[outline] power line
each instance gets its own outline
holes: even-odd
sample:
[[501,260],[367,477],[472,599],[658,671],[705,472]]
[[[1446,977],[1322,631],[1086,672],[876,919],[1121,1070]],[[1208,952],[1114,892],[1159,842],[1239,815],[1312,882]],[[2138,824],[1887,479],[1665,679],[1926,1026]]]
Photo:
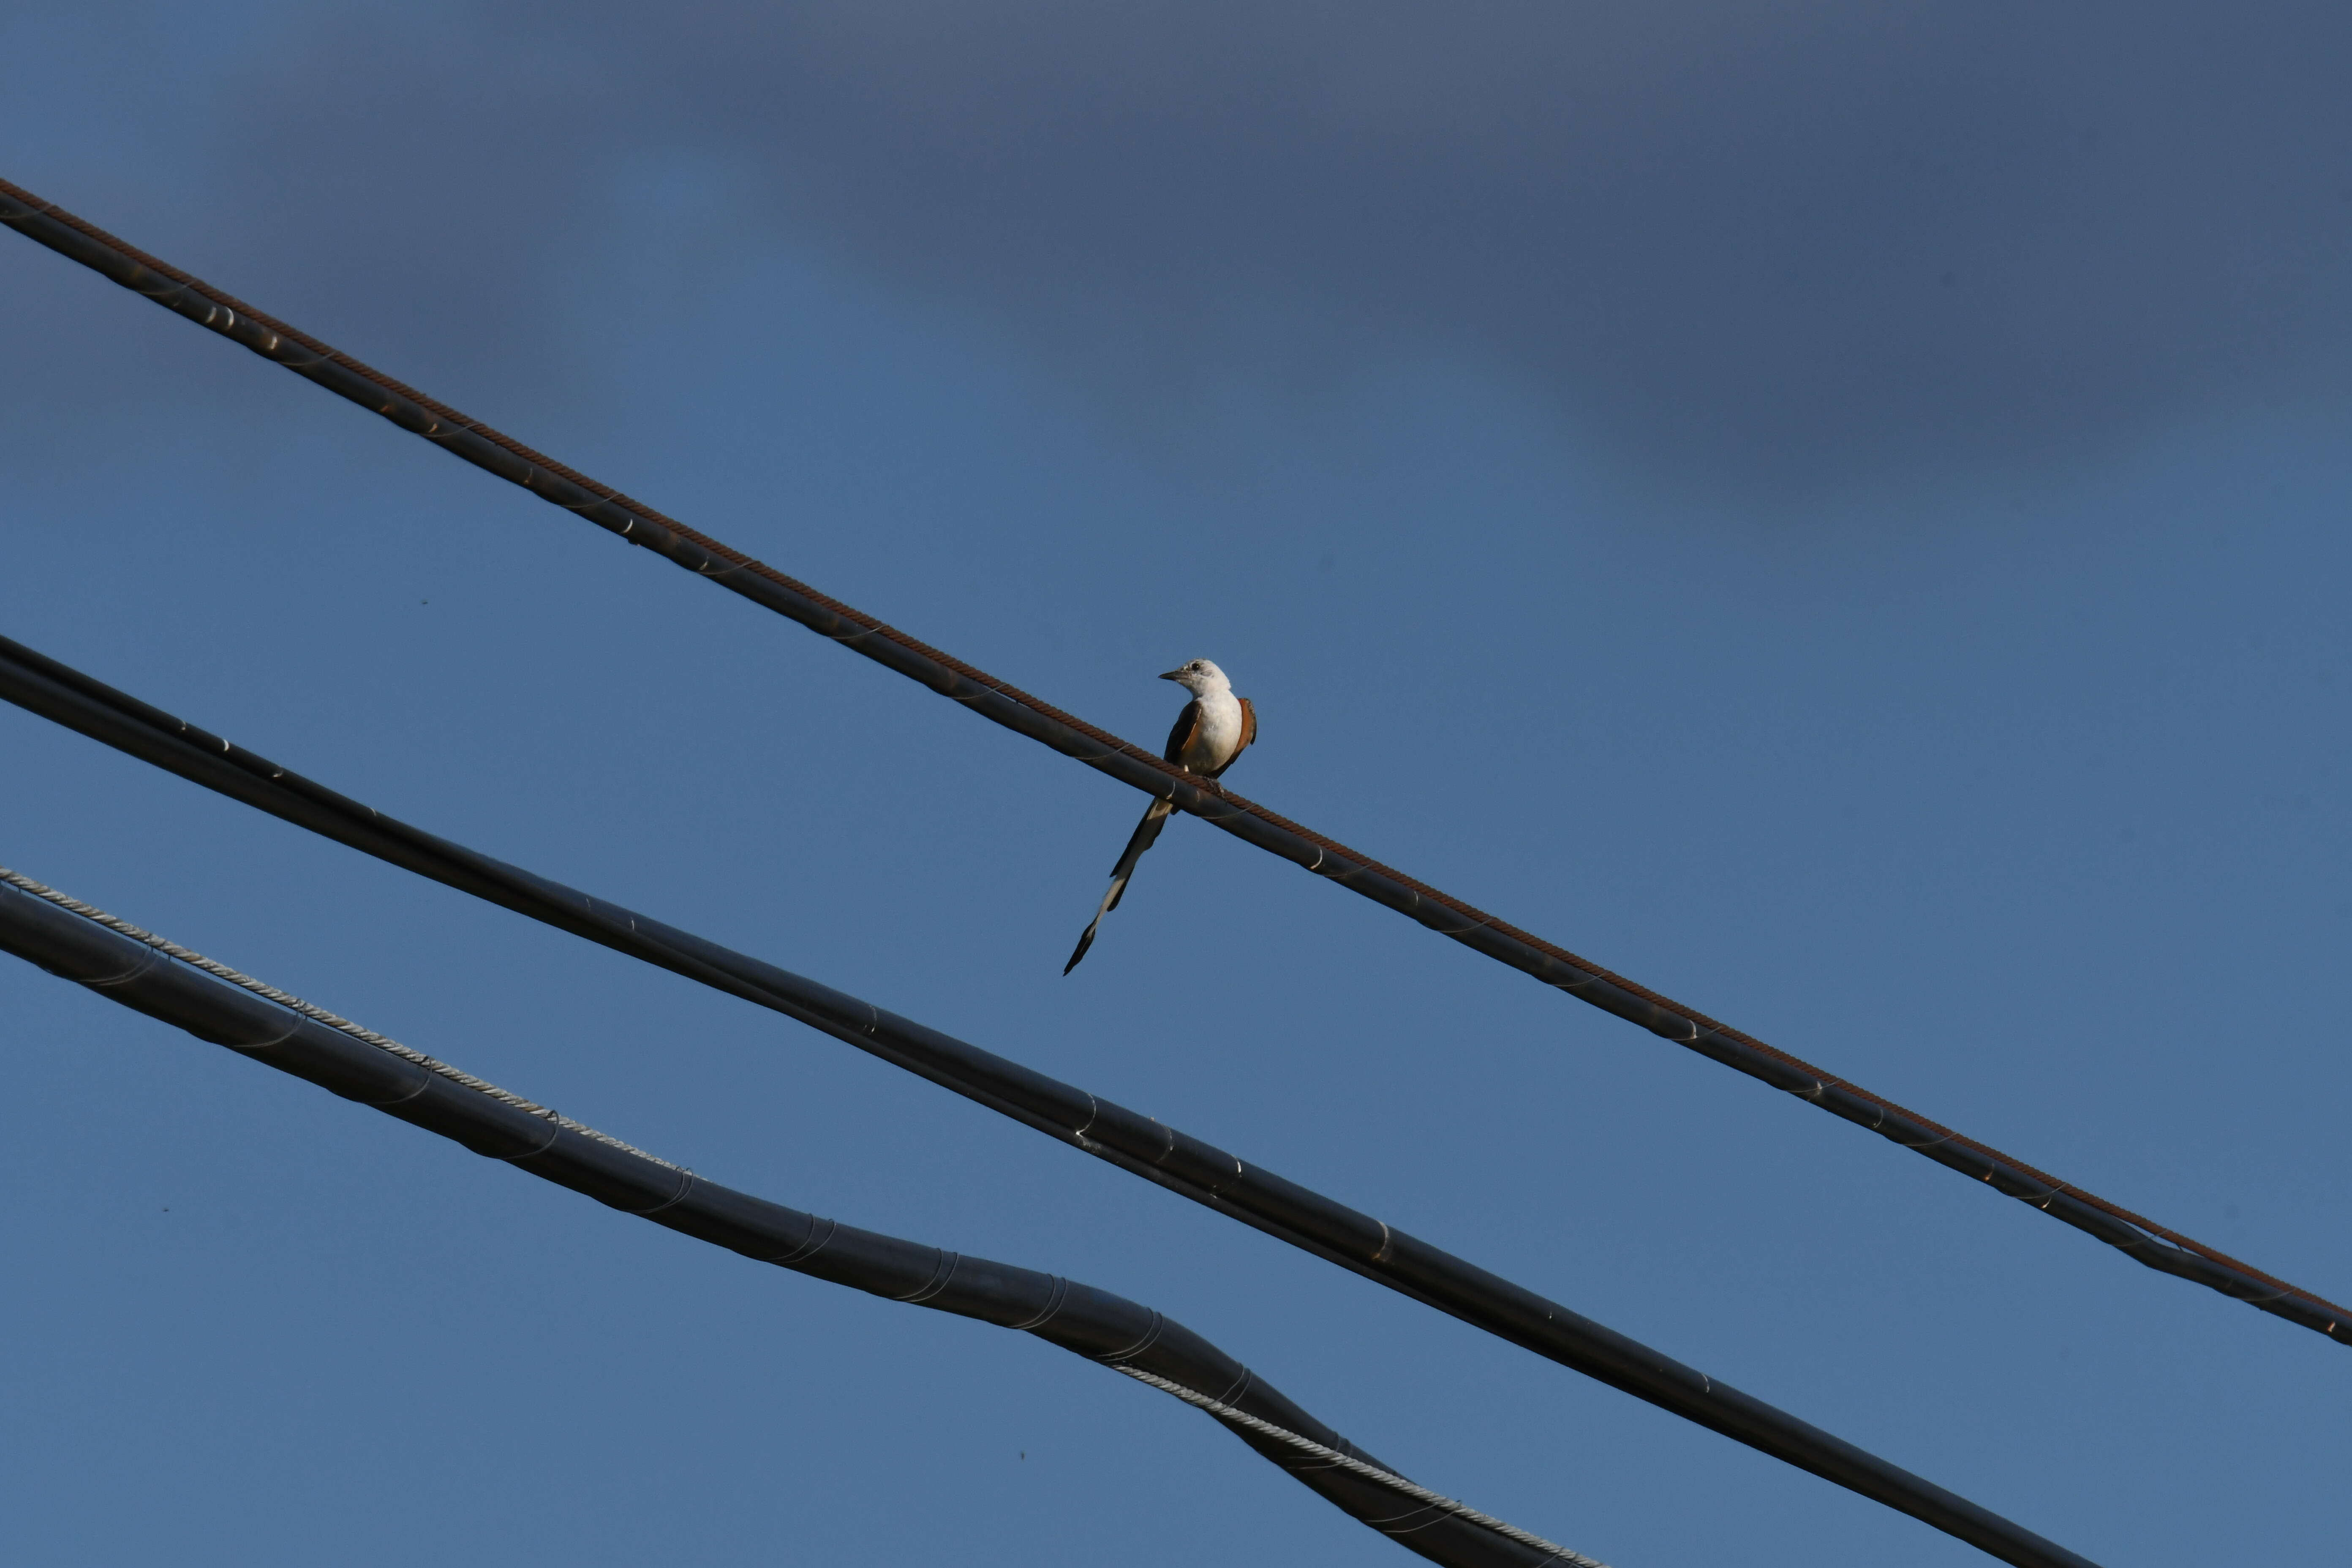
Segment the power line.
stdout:
[[[489,1086],[319,1008],[289,1005],[281,992],[82,904],[16,871],[0,868],[0,947],[122,1005],[609,1205],[744,1256],[883,1297],[1024,1331],[1206,1408],[1251,1447],[1343,1510],[1429,1560],[1463,1568],[1594,1568],[1591,1560],[1415,1485],[1350,1444],[1214,1345],[1160,1312],[1080,1282],[859,1229],[736,1192]],[[1227,1390],[1216,1400],[1196,1393],[1202,1385]]]
[[1996,1514],[1522,1287],[1160,1122],[842,992],[409,826],[1,637],[0,697],[152,764],[369,855],[791,1017],[1136,1174],[1559,1363],[1916,1518],[2021,1568],[2084,1568],[2084,1560]]
[[1311,1457],[1348,1469],[1401,1495],[1479,1524],[1517,1542],[1548,1552],[1571,1568],[1607,1568],[1606,1564],[1537,1536],[1389,1472],[1275,1426],[1193,1390],[1133,1366],[1120,1366],[1118,1370],[1226,1421],[1270,1437]]
[[684,1169],[436,1059],[82,902],[7,868],[0,866],[0,882],[39,898],[212,975],[511,1107],[666,1168]]
[[1061,752],[1581,1000],[1958,1171],[2117,1247],[2145,1266],[2207,1287],[2342,1342],[2352,1339],[2352,1311],[1929,1120],[1288,820],[817,591],[409,387],[5,180],[0,180],[0,223],[530,492],[955,700],[978,714]]

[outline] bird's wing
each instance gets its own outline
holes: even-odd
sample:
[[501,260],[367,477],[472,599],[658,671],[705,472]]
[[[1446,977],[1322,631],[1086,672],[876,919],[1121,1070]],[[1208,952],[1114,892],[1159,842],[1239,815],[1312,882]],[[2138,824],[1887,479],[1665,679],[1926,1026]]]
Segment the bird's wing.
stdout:
[[1242,728],[1239,741],[1231,755],[1210,776],[1220,776],[1234,764],[1255,740],[1257,731],[1257,724],[1254,706],[1248,698],[1238,699],[1242,715]]
[[1200,721],[1200,703],[1196,699],[1188,702],[1178,715],[1163,752],[1163,759],[1181,767],[1183,752],[1191,744]]
[[1064,973],[1067,975],[1086,954],[1094,940],[1102,917],[1117,908],[1139,858],[1156,840],[1174,808],[1171,802],[1155,800],[1144,814],[1113,870],[1108,890],[1066,965]]

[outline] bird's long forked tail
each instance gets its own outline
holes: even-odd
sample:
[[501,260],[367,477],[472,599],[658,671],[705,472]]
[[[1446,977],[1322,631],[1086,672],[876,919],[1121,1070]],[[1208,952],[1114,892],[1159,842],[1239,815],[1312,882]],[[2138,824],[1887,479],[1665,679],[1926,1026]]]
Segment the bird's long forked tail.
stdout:
[[1074,970],[1091,947],[1102,917],[1116,909],[1141,856],[1153,845],[1174,809],[1171,802],[1156,799],[1145,813],[1113,870],[1109,888],[1094,917],[1080,938],[1063,972],[1066,976]]

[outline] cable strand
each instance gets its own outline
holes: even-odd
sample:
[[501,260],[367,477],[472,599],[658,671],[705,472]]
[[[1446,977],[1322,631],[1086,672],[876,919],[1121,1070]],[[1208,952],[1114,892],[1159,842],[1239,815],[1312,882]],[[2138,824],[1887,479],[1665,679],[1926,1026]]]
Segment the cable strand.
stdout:
[[[868,1231],[827,1265],[814,1259],[849,1228],[703,1181],[672,1182],[685,1169],[497,1088],[18,874],[0,868],[0,883],[15,889],[113,937],[77,928],[68,946],[79,979],[112,1002],[220,1043],[252,1026],[221,990],[193,997],[174,987],[155,987],[152,973],[108,971],[124,961],[114,939],[138,943],[402,1060],[428,1068],[536,1125],[545,1120],[666,1173],[659,1180],[644,1169],[620,1173],[626,1195],[614,1189],[614,1171],[600,1163],[590,1177],[551,1144],[540,1144],[530,1173],[748,1258],[893,1300],[905,1300],[1023,1332],[1146,1381],[1190,1389],[1141,1368],[1106,1362],[1094,1349],[1106,1330],[1149,1328],[1128,1355],[1150,1354],[1165,1370],[1251,1392],[1265,1408],[1322,1425],[1214,1345],[1143,1305],[1083,1285],[1084,1306],[1074,1303],[1071,1281],[1034,1270],[977,1258],[956,1300],[941,1294],[942,1274],[954,1275],[962,1255]],[[1423,1557],[1460,1568],[1541,1567],[1470,1531],[1397,1532],[1382,1516],[1309,1466],[1280,1465],[1297,1481],[1368,1527],[1381,1531]],[[26,917],[19,899],[0,894],[0,950],[54,964],[59,956],[55,926]],[[263,1064],[331,1088],[337,1073],[322,1070],[320,1044],[302,1037],[299,1026],[261,1048]],[[510,1156],[480,1147],[481,1122],[473,1111],[453,1120],[445,1106],[404,1119],[494,1159]],[[1271,1434],[1288,1446],[1338,1455],[1338,1451],[1246,1411],[1220,1406],[1230,1424]],[[1454,1519],[1527,1550],[1546,1550],[1540,1538],[1472,1510],[1458,1510]],[[1343,1455],[1339,1467],[1377,1483],[1390,1472]],[[929,1279],[929,1287],[910,1294],[902,1288],[908,1278]],[[367,1101],[378,1112],[395,1113],[386,1103]]]
[[0,882],[16,888],[273,1003],[494,1100],[593,1140],[679,1173],[691,1174],[681,1167],[464,1071],[97,909],[5,866],[0,866]]
[[1608,1568],[1603,1563],[1412,1482],[1401,1476],[1318,1443],[1176,1383],[1131,1365],[1117,1364],[1114,1369],[1225,1421],[1270,1438],[1331,1465],[1348,1470],[1401,1496],[1456,1516],[1517,1542],[1547,1552],[1571,1568]]

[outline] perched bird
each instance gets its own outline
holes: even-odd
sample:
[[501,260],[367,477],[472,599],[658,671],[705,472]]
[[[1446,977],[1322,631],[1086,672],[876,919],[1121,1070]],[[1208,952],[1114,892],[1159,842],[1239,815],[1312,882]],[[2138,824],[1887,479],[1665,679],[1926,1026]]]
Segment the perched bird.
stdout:
[[[1234,695],[1228,678],[1213,661],[1197,658],[1158,678],[1181,683],[1193,696],[1178,717],[1162,753],[1166,761],[1212,780],[1226,771],[1256,737],[1256,719],[1250,700]],[[1104,915],[1116,909],[1141,856],[1152,846],[1175,806],[1166,800],[1155,800],[1146,812],[1113,870],[1108,893],[1079,941],[1064,971],[1066,976],[1087,954]]]

